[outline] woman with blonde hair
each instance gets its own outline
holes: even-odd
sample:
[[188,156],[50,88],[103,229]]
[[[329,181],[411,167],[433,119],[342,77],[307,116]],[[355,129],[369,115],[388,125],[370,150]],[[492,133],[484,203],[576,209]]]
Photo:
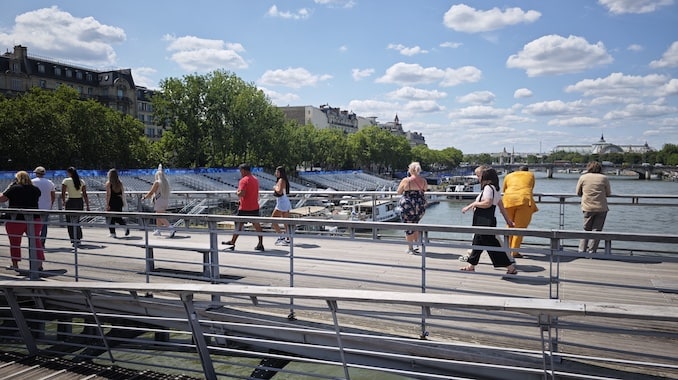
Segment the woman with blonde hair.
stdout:
[[[21,259],[21,241],[24,234],[28,236],[31,241],[32,245],[36,250],[36,258],[39,262],[39,270],[42,270],[42,263],[45,259],[43,246],[40,237],[42,226],[40,215],[21,214],[10,215],[11,220],[6,220],[5,227],[10,244],[11,268],[18,269],[18,264]],[[15,174],[15,181],[2,193],[0,193],[0,202],[4,202],[9,201],[8,208],[25,209],[38,209],[38,204],[41,193],[40,189],[34,186],[30,177],[26,171],[20,171]],[[32,225],[32,231],[28,228]]]
[[[402,195],[399,201],[399,206],[401,209],[401,221],[404,223],[419,223],[425,213],[426,201],[424,194],[427,188],[427,183],[426,179],[420,176],[421,168],[419,162],[412,162],[408,167],[408,176],[403,179],[398,186],[397,193]],[[419,241],[419,231],[409,230],[405,231],[408,247],[407,254],[418,254],[418,249],[413,245]]]
[[[153,197],[154,212],[158,213],[165,213],[169,205],[170,189],[170,184],[163,170],[162,164],[160,164],[154,178],[154,182],[150,190],[143,198],[145,200]],[[153,235],[157,236],[161,236],[160,228],[169,228],[170,232],[169,238],[173,238],[175,235],[175,231],[166,218],[156,218],[156,226],[159,227],[154,230]]]

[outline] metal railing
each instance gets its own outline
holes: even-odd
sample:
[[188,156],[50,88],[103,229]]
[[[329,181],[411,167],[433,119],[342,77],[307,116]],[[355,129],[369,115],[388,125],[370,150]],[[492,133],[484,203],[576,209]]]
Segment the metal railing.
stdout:
[[[607,306],[627,310],[613,318],[650,320],[643,328],[609,327],[606,320],[585,326],[559,323],[568,302],[576,303],[578,310],[607,310],[605,304],[564,298],[559,288],[573,279],[561,276],[561,261],[595,255],[578,253],[561,242],[584,238],[606,241],[606,259],[642,262],[653,260],[669,265],[678,261],[675,252],[651,249],[654,244],[676,246],[678,236],[557,230],[515,229],[287,218],[244,218],[226,215],[120,213],[30,210],[42,214],[51,214],[46,267],[65,268],[67,272],[37,271],[34,249],[30,251],[30,269],[24,272],[29,279],[54,278],[59,283],[3,283],[3,293],[9,304],[4,308],[0,337],[10,345],[52,354],[71,352],[74,359],[101,359],[100,353],[107,353],[110,361],[137,365],[145,347],[164,350],[169,362],[199,360],[200,368],[193,370],[209,378],[216,376],[244,378],[221,372],[228,365],[254,370],[288,371],[269,364],[234,364],[219,354],[321,364],[341,368],[343,379],[358,369],[396,373],[402,376],[450,378],[450,372],[461,378],[472,378],[477,374],[495,375],[500,371],[516,371],[516,376],[528,378],[570,376],[561,361],[591,361],[615,365],[625,374],[634,365],[675,374],[678,368],[665,363],[676,357],[672,355],[634,360],[592,355],[579,357],[558,350],[559,330],[566,328],[620,331],[640,336],[652,336],[659,331],[669,337],[678,337],[676,330],[660,323],[677,315],[673,307],[661,307],[652,303]],[[546,294],[536,290],[522,297],[500,288],[487,298],[479,295],[443,300],[436,298],[451,290],[442,279],[457,271],[439,262],[435,253],[443,249],[453,252],[452,259],[471,247],[470,236],[481,231],[501,235],[524,235],[544,242],[520,250],[526,254],[544,258],[549,270],[541,283],[549,285]],[[253,222],[291,224],[291,246],[275,248],[287,251],[286,255],[270,254],[258,257],[256,268],[251,267],[255,256],[235,255],[225,258],[221,238],[233,232],[220,227],[225,223]],[[506,339],[517,339],[513,330],[530,335],[541,347],[459,344],[445,338],[447,329],[459,318],[482,323],[486,315],[469,311],[481,307],[458,304],[462,301],[471,304],[470,299],[488,301],[500,333]],[[68,215],[122,216],[133,222],[134,239],[107,239],[106,224],[86,224],[83,244],[70,249],[68,239],[56,237]],[[382,235],[385,230],[401,231],[407,228],[422,231],[422,251],[418,263],[389,261],[371,255],[374,250],[398,250],[405,245],[401,235]],[[325,241],[367,244],[367,255],[328,256],[298,247],[311,241],[317,244]],[[159,241],[149,234],[156,216],[185,219],[185,227],[176,228],[180,234],[191,234],[191,242],[179,240]],[[613,252],[611,242],[646,242],[647,253],[632,256]],[[363,328],[354,334],[351,328],[377,324],[393,325],[398,334]],[[382,270],[385,264],[398,276],[366,278],[364,274]],[[308,286],[319,281],[326,285],[316,291],[326,297],[309,296]],[[299,327],[299,315],[306,321],[321,314],[319,325]],[[357,287],[385,293],[363,294],[337,290]],[[164,301],[164,290],[180,295],[180,303]],[[480,359],[487,355],[504,357],[503,365]],[[236,283],[243,286],[237,295],[222,291]],[[468,235],[466,240],[444,238],[445,234]],[[165,281],[214,284],[182,286]],[[641,199],[625,198],[619,201],[642,205]],[[227,310],[228,317],[211,314],[211,310]],[[624,289],[624,278],[608,286]],[[7,240],[0,238],[3,255],[7,255]],[[340,274],[331,272],[327,267],[346,267]],[[312,335],[320,346],[305,346]],[[326,226],[339,228],[341,234],[327,232]],[[256,235],[248,229],[242,233],[244,238]],[[348,318],[348,324],[339,323],[338,315]],[[68,350],[59,342],[73,340]],[[505,307],[523,302],[520,310]],[[207,343],[194,339],[198,331]],[[260,296],[270,291],[274,300]],[[284,334],[301,340],[280,339]],[[28,335],[37,336],[33,346]],[[127,285],[115,284],[121,281],[135,283]],[[463,314],[446,314],[463,309]],[[322,301],[320,307],[309,299]],[[246,350],[232,347],[245,344]],[[171,364],[160,366],[173,371]],[[387,346],[398,346],[388,353]],[[124,359],[131,352],[135,359]],[[271,317],[283,313],[287,318]],[[429,357],[422,352],[437,352]],[[481,277],[497,275],[477,273]],[[199,315],[197,324],[192,315]],[[598,317],[614,316],[602,313]]]

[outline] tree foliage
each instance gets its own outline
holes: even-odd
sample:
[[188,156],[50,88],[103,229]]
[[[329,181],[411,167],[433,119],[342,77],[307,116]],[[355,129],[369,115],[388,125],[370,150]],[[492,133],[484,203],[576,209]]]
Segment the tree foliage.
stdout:
[[3,142],[0,146],[0,168],[30,170],[39,164],[51,168],[64,168],[70,166],[103,169],[114,167],[137,167],[145,165],[149,154],[150,144],[143,134],[143,125],[138,120],[91,100],[81,100],[76,90],[66,86],[61,86],[54,91],[35,88],[15,98],[0,100],[0,132],[3,136]]

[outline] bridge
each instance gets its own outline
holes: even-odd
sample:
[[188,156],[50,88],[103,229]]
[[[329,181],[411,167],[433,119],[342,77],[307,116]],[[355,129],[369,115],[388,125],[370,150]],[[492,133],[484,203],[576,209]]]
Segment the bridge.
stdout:
[[[130,237],[111,239],[104,223],[84,223],[85,239],[80,246],[70,247],[62,218],[77,211],[50,211],[52,223],[44,271],[32,260],[18,272],[6,271],[0,284],[4,305],[0,306],[0,350],[39,356],[157,371],[201,378],[274,378],[276,373],[347,379],[368,374],[429,378],[632,378],[678,377],[678,357],[675,352],[678,316],[676,300],[678,260],[673,249],[665,251],[662,246],[676,247],[678,236],[556,230],[512,230],[465,226],[418,225],[311,219],[244,218],[222,215],[185,215],[174,239],[151,236],[152,213],[120,213],[133,222]],[[483,259],[477,273],[460,273],[458,260],[471,246],[470,235],[484,229],[497,234],[518,234],[538,240],[521,250],[527,257],[518,261],[519,276],[507,276]],[[231,236],[224,224],[244,221],[279,222],[295,225],[290,246],[268,246],[265,252],[254,251],[256,237],[247,229],[234,251],[224,251],[219,242]],[[385,230],[402,230],[407,228],[422,230],[421,256],[405,255],[402,234],[386,235]],[[676,197],[637,196],[628,200],[629,207],[664,207],[676,204]],[[603,255],[578,254],[572,241],[587,237],[605,241]],[[93,222],[116,213],[79,212]],[[643,249],[631,252],[624,249],[623,242],[642,242]],[[0,237],[0,254],[9,262],[6,240]],[[546,202],[548,195],[538,195],[543,207],[563,207]],[[267,243],[275,237],[266,231]]]
[[[632,171],[638,174],[638,179],[650,179],[653,177],[678,179],[678,166],[656,166],[637,164],[631,165],[621,164],[603,163],[603,171],[609,174],[620,175],[624,172]],[[547,173],[547,177],[552,178],[559,171],[570,173],[582,172],[586,169],[587,163],[555,162],[557,163],[534,163],[530,164],[520,163],[503,164],[503,163],[492,165],[496,168],[503,168],[507,173],[517,170],[520,166],[527,165],[532,171],[543,171]]]

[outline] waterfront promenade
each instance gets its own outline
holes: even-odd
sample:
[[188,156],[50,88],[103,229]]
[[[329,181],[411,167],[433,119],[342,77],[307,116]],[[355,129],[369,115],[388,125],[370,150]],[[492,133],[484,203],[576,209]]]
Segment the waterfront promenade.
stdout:
[[[333,323],[332,315],[322,312],[316,301],[303,298],[303,289],[327,289],[327,295],[343,288],[351,301],[340,304],[342,326],[371,334],[384,334],[408,339],[409,350],[398,351],[398,355],[412,355],[408,360],[421,361],[426,345],[414,350],[417,339],[426,336],[429,343],[445,344],[446,360],[460,360],[458,375],[474,379],[473,372],[492,379],[503,371],[490,366],[540,368],[544,348],[540,333],[557,333],[557,339],[547,338],[546,344],[557,342],[556,350],[564,364],[556,364],[558,371],[585,371],[596,367],[596,375],[617,378],[632,374],[638,378],[676,378],[678,357],[675,352],[678,330],[670,315],[652,318],[652,309],[671,311],[678,307],[678,263],[675,257],[637,254],[625,257],[601,254],[585,258],[565,249],[552,249],[554,231],[530,231],[529,235],[544,238],[544,244],[525,248],[525,258],[517,260],[518,276],[505,275],[502,269],[493,269],[484,254],[476,273],[461,272],[459,258],[470,247],[471,227],[419,226],[428,231],[467,233],[468,241],[429,239],[421,256],[406,255],[403,239],[381,236],[378,231],[352,235],[350,231],[338,236],[327,233],[296,234],[292,247],[274,246],[274,235],[265,236],[266,252],[255,251],[256,238],[248,234],[241,236],[234,251],[225,250],[220,241],[229,239],[232,231],[218,228],[217,217],[187,216],[205,221],[204,227],[179,228],[175,238],[154,237],[139,225],[133,225],[130,237],[111,239],[104,225],[85,225],[85,241],[76,251],[71,247],[64,226],[51,227],[45,268],[40,283],[48,286],[77,282],[78,286],[102,286],[102,282],[137,284],[141,293],[146,285],[157,298],[164,295],[160,289],[181,286],[205,304],[198,306],[204,314],[209,309],[228,307],[228,315],[240,314],[269,325],[284,324],[292,336],[292,329]],[[557,315],[548,299],[588,306],[591,311],[594,305],[634,305],[640,312],[637,318],[594,317],[586,315]],[[403,301],[425,291],[428,297],[447,297],[448,307],[414,307],[395,302],[359,302],[355,291],[383,291],[401,293]],[[228,295],[215,294],[215,290],[243,287],[253,289],[261,287],[296,288],[301,293],[292,301],[251,301],[249,296],[236,302]],[[497,296],[506,303],[533,300],[533,312],[517,312],[509,307],[489,311],[473,304],[484,300],[491,306]],[[473,361],[481,358],[482,347],[501,347],[501,356],[494,359],[484,358],[484,365],[474,369]],[[25,279],[31,273],[6,271],[0,277],[8,284]],[[369,226],[384,228],[384,224],[346,222],[348,228]],[[0,259],[9,261],[5,239],[1,235]],[[16,349],[22,345],[5,340],[1,347]],[[317,348],[295,351],[309,356]],[[565,232],[563,236],[576,237],[584,232]],[[540,377],[543,371],[521,373]],[[590,368],[594,358],[605,358]],[[283,322],[292,313],[297,320]],[[675,242],[669,238],[657,238],[667,243]],[[548,323],[541,322],[540,315],[547,316]],[[153,247],[152,266],[148,247]],[[560,259],[549,260],[554,252]]]

